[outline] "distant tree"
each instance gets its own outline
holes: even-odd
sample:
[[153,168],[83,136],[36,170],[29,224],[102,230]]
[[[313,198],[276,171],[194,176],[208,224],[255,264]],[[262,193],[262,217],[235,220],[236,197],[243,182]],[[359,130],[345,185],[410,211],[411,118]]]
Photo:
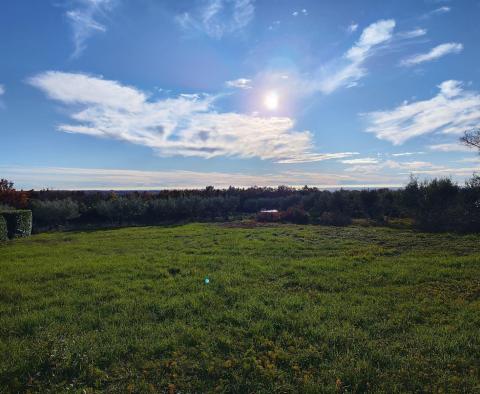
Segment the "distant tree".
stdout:
[[0,192],[8,192],[13,191],[15,190],[13,186],[14,186],[14,183],[5,179],[0,179]]
[[476,147],[478,149],[480,154],[480,128],[476,128],[469,130],[465,131],[463,136],[459,140],[464,144],[468,146]]
[[27,205],[29,197],[28,193],[23,191],[17,191],[14,187],[14,183],[5,179],[0,179],[0,204],[13,207],[20,208],[25,208]]

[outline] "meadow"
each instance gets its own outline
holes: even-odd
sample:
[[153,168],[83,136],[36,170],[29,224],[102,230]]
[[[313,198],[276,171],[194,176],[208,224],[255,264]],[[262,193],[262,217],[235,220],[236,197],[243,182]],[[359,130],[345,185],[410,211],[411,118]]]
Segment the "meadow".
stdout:
[[226,392],[239,393],[480,392],[480,235],[430,234],[404,229],[354,226],[344,227],[275,224],[260,226],[243,223],[217,224],[213,223],[157,227],[141,227],[85,232],[45,233],[0,244],[0,392],[57,392],[182,393]]

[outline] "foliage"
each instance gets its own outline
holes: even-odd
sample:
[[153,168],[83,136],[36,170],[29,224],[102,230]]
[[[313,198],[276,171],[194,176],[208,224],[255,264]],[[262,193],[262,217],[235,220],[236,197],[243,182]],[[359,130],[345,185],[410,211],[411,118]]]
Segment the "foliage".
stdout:
[[278,224],[248,228],[232,223],[118,229],[105,231],[40,234],[0,246],[0,391],[42,393],[82,392],[137,393],[203,393],[216,392],[243,393],[308,393],[327,392],[362,393],[477,392],[479,387],[480,311],[480,235],[432,234],[379,227],[332,227]]
[[13,210],[11,211],[4,211],[0,212],[0,213],[4,218],[7,224],[8,233],[8,237],[11,238],[26,237],[31,235],[32,227],[32,210]]
[[2,192],[13,191],[14,189],[14,183],[6,179],[2,179],[4,178],[0,179],[0,193]]
[[[282,221],[294,223],[320,223],[328,225],[349,225],[352,219],[365,219],[374,224],[384,224],[396,219],[412,218],[417,228],[430,231],[446,231],[475,232],[480,231],[480,215],[477,208],[480,197],[478,176],[464,186],[459,186],[447,178],[421,182],[414,179],[403,189],[340,190],[330,191],[307,187],[300,189],[286,187],[270,188],[266,187],[215,189],[211,187],[201,190],[164,190],[153,192],[125,192],[43,191],[29,192],[30,200],[28,205],[34,212],[34,226],[37,231],[65,224],[79,228],[85,225],[94,226],[154,225],[190,221],[223,221],[256,214],[259,221]],[[278,210],[280,214],[267,217],[259,213],[263,210]],[[476,178],[477,186],[472,186]]]
[[8,232],[7,223],[4,217],[0,214],[0,242],[8,240]]
[[345,226],[350,225],[352,221],[350,217],[340,212],[332,212],[327,211],[323,212],[320,218],[320,224],[324,225],[337,226]]
[[94,209],[100,217],[102,217],[113,223],[119,223],[119,224],[132,222],[137,218],[142,217],[146,210],[146,206],[142,200],[135,198],[136,199],[130,198],[121,197],[117,198],[114,198],[109,201],[99,201],[94,207]]
[[9,181],[5,179],[0,179],[0,205],[5,205],[13,207],[22,209],[26,207],[28,203],[30,192],[19,191],[15,190],[13,182]]
[[296,206],[292,206],[294,207],[289,207],[285,212],[282,217],[284,221],[297,224],[306,224],[308,223],[310,219],[310,215],[303,208]]
[[465,188],[460,188],[449,179],[435,179],[429,182],[420,182],[416,179],[412,179],[405,189],[405,204],[408,206],[418,228],[428,231],[451,231],[474,232],[480,231],[480,183],[475,175],[472,179],[466,183]]
[[80,216],[78,203],[70,198],[68,198],[61,200],[33,200],[31,203],[31,207],[35,221],[42,225],[63,225],[68,221],[79,217]]

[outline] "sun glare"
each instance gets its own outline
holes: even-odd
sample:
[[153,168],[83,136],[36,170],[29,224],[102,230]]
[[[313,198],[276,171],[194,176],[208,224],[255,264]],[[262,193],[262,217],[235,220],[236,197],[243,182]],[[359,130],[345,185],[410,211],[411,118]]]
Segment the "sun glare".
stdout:
[[269,92],[265,97],[264,101],[265,107],[269,110],[275,110],[278,108],[279,100],[278,94],[275,92]]

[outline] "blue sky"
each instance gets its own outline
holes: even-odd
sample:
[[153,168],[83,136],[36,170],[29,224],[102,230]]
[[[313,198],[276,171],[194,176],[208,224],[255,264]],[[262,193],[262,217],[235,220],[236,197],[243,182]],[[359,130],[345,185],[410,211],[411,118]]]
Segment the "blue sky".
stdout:
[[405,184],[411,173],[423,177],[450,176],[461,183],[480,167],[479,154],[460,145],[458,139],[465,129],[480,125],[480,0],[327,1],[259,0],[200,0],[196,1],[124,0],[13,0],[0,3],[0,130],[1,138],[0,177],[7,177],[23,188],[108,189],[270,185],[306,185],[325,187],[394,186]]

